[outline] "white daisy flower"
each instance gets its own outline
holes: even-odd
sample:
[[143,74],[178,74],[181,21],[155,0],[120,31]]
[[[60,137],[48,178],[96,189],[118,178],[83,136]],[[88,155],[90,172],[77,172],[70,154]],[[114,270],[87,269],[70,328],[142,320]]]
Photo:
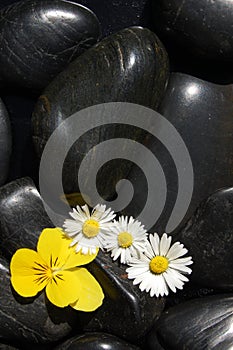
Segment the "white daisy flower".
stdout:
[[133,283],[134,285],[139,284],[140,291],[150,292],[150,297],[157,296],[155,297],[168,295],[169,291],[169,287],[174,293],[178,289],[182,289],[184,284],[189,279],[183,274],[189,274],[193,271],[187,266],[193,263],[191,256],[180,258],[189,251],[180,243],[178,241],[171,246],[171,237],[168,237],[166,233],[160,238],[156,232],[153,236],[151,233],[149,237],[150,243],[148,242],[146,249],[143,254],[141,254],[140,258],[134,258],[133,261],[128,265],[132,266],[126,269],[129,279],[134,279]]
[[102,205],[98,204],[93,209],[91,214],[87,205],[81,206],[83,207],[78,206],[72,210],[74,211],[69,213],[73,219],[66,219],[63,226],[66,233],[69,237],[74,239],[72,240],[71,247],[77,244],[76,249],[77,252],[80,251],[84,254],[95,254],[97,249],[99,248],[103,249],[103,242],[104,234],[109,231],[112,224],[111,222],[116,215],[110,208],[106,210],[106,205]]
[[144,251],[147,240],[147,235],[146,231],[141,223],[132,217],[128,218],[128,217],[121,216],[118,221],[114,220],[114,222],[111,228],[111,232],[108,232],[105,239],[104,247],[107,251],[111,251],[111,256],[115,261],[119,256],[121,263],[125,264],[131,261],[133,256],[138,256],[140,252]]

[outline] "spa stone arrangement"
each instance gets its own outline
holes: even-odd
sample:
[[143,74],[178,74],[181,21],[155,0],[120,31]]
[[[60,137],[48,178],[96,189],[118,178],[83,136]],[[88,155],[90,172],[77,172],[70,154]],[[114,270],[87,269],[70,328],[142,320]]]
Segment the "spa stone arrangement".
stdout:
[[[0,6],[0,279],[0,349],[113,350],[135,349],[150,350],[229,350],[233,345],[233,81],[233,2],[229,0],[71,0],[2,0]],[[152,134],[132,125],[114,123],[91,128],[78,139],[69,150],[62,169],[62,183],[65,195],[55,199],[69,203],[70,211],[62,227],[57,228],[46,210],[40,190],[39,172],[41,159],[49,139],[56,129],[73,114],[93,106],[117,102],[138,105],[160,113],[179,133],[189,153],[193,169],[193,193],[185,214],[177,226],[166,236],[165,229],[172,212],[181,184],[177,175],[177,167],[167,148]],[[99,169],[96,179],[96,187],[109,206],[99,205],[89,208],[79,188],[79,170],[83,160],[90,150],[105,141],[119,138],[132,140],[143,145],[155,155],[163,170],[167,186],[166,201],[163,212],[151,228],[136,219],[147,201],[148,183],[142,169],[124,157],[113,159]],[[130,180],[134,190],[132,201],[121,211],[113,213],[110,202],[117,196],[116,185],[122,179]],[[93,168],[97,167],[98,159],[93,156],[85,177],[88,181]],[[61,147],[70,138],[65,129],[60,138]],[[152,192],[153,208],[159,206],[159,197]],[[51,163],[51,168],[56,167],[56,156]],[[122,141],[122,151],[127,145]],[[159,179],[154,173],[154,183]]]

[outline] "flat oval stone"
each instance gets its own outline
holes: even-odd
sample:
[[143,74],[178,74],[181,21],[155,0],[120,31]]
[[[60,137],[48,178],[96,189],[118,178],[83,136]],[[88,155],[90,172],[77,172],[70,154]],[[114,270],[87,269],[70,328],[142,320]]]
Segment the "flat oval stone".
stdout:
[[0,185],[4,184],[6,180],[8,175],[10,158],[11,152],[11,130],[9,117],[6,109],[1,99],[0,100],[0,170],[1,168],[0,177]]
[[[196,350],[205,349],[214,349],[229,350],[233,343],[232,323],[233,323],[233,294],[228,294],[195,299],[185,303],[182,303],[170,309],[165,313],[164,313],[155,326],[149,338],[154,336],[156,332],[165,349],[173,350],[188,349]],[[158,348],[152,346],[147,348],[149,350],[155,350]]]
[[[220,85],[211,83],[194,77],[189,75],[178,73],[172,73],[169,82],[165,95],[158,111],[176,128],[183,140],[189,152],[193,166],[194,176],[194,189],[192,199],[186,215],[182,223],[186,222],[188,218],[192,215],[200,203],[215,191],[223,187],[232,186],[233,182],[232,172],[228,169],[232,169],[233,129],[233,124],[232,120],[233,112],[233,85]],[[148,148],[155,152],[163,167],[168,185],[168,189],[167,200],[164,214],[157,229],[164,229],[179,190],[177,182],[177,176],[172,159],[160,146],[156,140],[148,140]],[[142,190],[141,197],[145,191]]]
[[1,285],[0,292],[0,316],[1,320],[0,325],[0,334],[1,340],[12,342],[17,342],[26,349],[29,344],[32,348],[37,344],[47,344],[62,339],[72,331],[71,325],[77,322],[77,313],[70,308],[61,309],[48,305],[47,307],[43,293],[35,298],[22,298],[14,292],[11,286],[8,265],[4,259],[0,257],[0,281]]
[[0,188],[0,210],[1,214],[0,219],[0,229],[1,251],[9,260],[17,249],[25,247],[35,249],[36,247],[38,238],[42,230],[47,227],[53,227],[53,225],[46,214],[41,198],[33,182],[30,178],[22,178],[6,184]]
[[233,28],[232,24],[233,18],[233,5],[232,1],[220,0],[192,0],[188,1],[180,0],[153,0],[153,10],[155,30],[165,42],[167,41],[181,45],[184,49],[189,51],[199,57],[210,60],[227,61],[232,61],[233,57]]
[[192,269],[192,281],[200,285],[215,288],[222,288],[225,290],[231,290],[233,286],[233,233],[232,229],[233,225],[233,187],[217,191],[206,200],[200,206],[184,228],[180,231],[179,236],[180,241],[189,249],[190,255],[192,255],[194,263]]
[[47,86],[49,82],[73,60],[87,49],[96,43],[100,36],[100,25],[95,15],[88,9],[74,2],[58,0],[46,0],[42,2],[35,0],[21,1],[1,10],[0,15],[0,35],[1,39],[0,52],[0,84],[3,86],[21,86],[31,89],[40,90]]
[[65,342],[56,347],[55,350],[107,350],[105,349],[112,350],[139,350],[138,347],[128,343],[117,337],[109,334],[103,333],[85,333],[87,334],[80,335],[69,339]]
[[[59,74],[47,88],[39,99],[34,111],[32,121],[33,127],[34,141],[38,155],[41,156],[42,152],[49,137],[61,122],[76,112],[92,105],[110,102],[129,102],[139,104],[156,109],[163,95],[168,77],[168,60],[166,52],[156,35],[149,30],[138,27],[131,27],[123,30],[106,38],[75,60],[66,70]],[[130,128],[126,126],[107,125],[91,130],[80,138],[80,142],[76,142],[70,151],[63,169],[63,185],[66,193],[79,192],[77,171],[84,155],[94,146],[106,139],[117,137],[141,140],[145,138],[143,130]],[[129,168],[121,161],[117,167],[109,166],[105,176],[99,176],[100,182],[100,189],[109,197],[114,195],[113,189],[116,179],[124,177],[129,172]],[[61,135],[61,140],[70,139],[64,129],[64,136]]]

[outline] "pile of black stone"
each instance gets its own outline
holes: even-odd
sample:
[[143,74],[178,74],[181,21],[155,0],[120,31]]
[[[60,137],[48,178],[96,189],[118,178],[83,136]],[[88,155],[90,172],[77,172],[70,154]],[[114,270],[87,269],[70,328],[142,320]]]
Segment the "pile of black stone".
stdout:
[[[137,349],[159,350],[182,349],[229,349],[233,344],[233,105],[233,26],[233,2],[224,0],[94,0],[30,0],[24,1],[2,0],[0,14],[0,171],[0,349],[108,349],[112,350]],[[42,293],[35,298],[22,298],[13,291],[10,284],[9,265],[12,255],[18,248],[25,247],[35,249],[38,237],[43,228],[54,226],[45,212],[39,192],[39,162],[47,141],[59,124],[74,113],[90,106],[108,102],[128,102],[148,107],[161,113],[179,132],[190,154],[194,171],[194,191],[187,213],[178,227],[172,233],[174,240],[184,243],[194,261],[190,281],[183,290],[164,298],[151,298],[147,293],[143,293],[127,279],[124,266],[112,261],[108,255],[102,253],[87,267],[103,287],[105,298],[103,305],[93,313],[76,312],[70,308],[60,309],[50,304]],[[129,138],[143,144],[156,155],[164,171],[168,188],[165,209],[151,231],[163,233],[175,202],[179,185],[175,165],[167,150],[156,138],[140,129],[115,124],[94,128],[82,136],[69,151],[63,169],[64,192],[68,195],[79,192],[78,170],[84,156],[93,147],[105,140],[113,138]],[[132,203],[122,211],[125,215],[138,216],[146,199],[147,183],[141,169],[123,159],[114,159],[101,169],[97,181],[98,191],[110,202],[116,195],[116,183],[126,177],[136,187]],[[64,132],[61,142],[67,137]]]

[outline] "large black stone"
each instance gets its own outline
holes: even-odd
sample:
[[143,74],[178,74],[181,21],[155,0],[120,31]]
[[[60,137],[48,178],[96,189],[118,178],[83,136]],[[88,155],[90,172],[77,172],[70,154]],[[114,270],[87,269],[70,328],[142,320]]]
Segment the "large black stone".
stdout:
[[103,288],[105,296],[106,297],[102,306],[96,311],[95,315],[85,326],[85,330],[93,332],[98,331],[113,334],[129,341],[135,342],[144,336],[152,326],[154,322],[158,319],[162,312],[165,304],[165,298],[151,298],[148,293],[144,292],[144,293],[127,278],[126,269],[125,265],[120,265],[112,260],[109,254],[100,252],[97,257],[89,266],[89,269],[99,282]]
[[189,51],[197,56],[202,57],[209,60],[232,61],[233,57],[233,29],[232,25],[233,17],[233,2],[224,0],[213,1],[205,0],[175,0],[171,1],[167,0],[153,0],[153,7],[154,23],[156,31],[164,40],[168,39],[171,42],[180,44],[184,49]]
[[32,348],[37,344],[46,344],[62,339],[69,334],[72,330],[73,325],[77,322],[77,313],[70,308],[60,309],[47,304],[43,293],[35,298],[22,298],[14,292],[11,286],[8,265],[4,259],[0,257],[0,281],[1,285],[0,292],[0,337],[2,341],[7,341],[20,344],[23,349]]
[[[183,221],[183,223],[191,216],[201,201],[220,188],[233,185],[232,163],[233,136],[233,106],[232,102],[233,90],[233,85],[219,85],[198,79],[189,75],[178,73],[172,73],[169,82],[164,98],[160,106],[159,111],[165,118],[172,123],[182,138],[189,152],[193,166],[194,174],[194,189],[192,199],[186,216]],[[175,202],[179,188],[177,181],[177,175],[175,165],[170,155],[159,143],[153,139],[149,142],[147,147],[151,149],[159,159],[165,173],[168,185],[167,200],[164,212],[156,228],[163,231]],[[143,189],[140,196],[143,196]],[[137,202],[140,203],[140,197]]]
[[137,346],[127,343],[119,338],[109,334],[103,333],[87,333],[80,336],[74,337],[68,340],[54,349],[59,350],[107,350],[105,349],[112,350],[140,350]]
[[38,238],[42,230],[47,227],[53,227],[53,226],[45,212],[41,198],[32,180],[28,178],[21,178],[6,185],[0,188],[0,210],[1,214],[0,219],[0,229],[1,251],[8,259],[11,259],[12,254],[14,254],[17,249],[25,247],[35,249],[36,247]]
[[[168,310],[159,320],[151,333],[150,337],[153,339],[154,335],[154,332],[157,333],[159,338],[165,349],[174,350],[186,349],[199,350],[215,349],[228,350],[230,349],[233,343],[233,334],[232,330],[233,318],[233,298],[232,293],[228,295],[224,295],[214,296],[192,300],[188,302],[180,304]],[[152,345],[147,350],[155,350],[158,348]]]
[[[189,153],[192,164],[194,176],[194,186],[190,206],[187,205],[187,212],[181,220],[179,226],[174,225],[170,232],[180,228],[194,212],[202,200],[220,188],[233,185],[232,162],[233,138],[233,106],[232,102],[233,92],[233,85],[218,85],[181,73],[172,73],[164,97],[160,106],[159,111],[175,128],[183,140]],[[181,191],[183,184],[178,182],[177,169],[175,161],[168,149],[157,138],[148,136],[146,145],[149,150],[151,150],[160,163],[165,174],[167,185],[167,194],[166,203],[163,211],[159,219],[155,224],[152,229],[154,231],[164,232],[176,202],[178,194]],[[124,210],[124,214],[138,216],[145,204],[147,197],[148,185],[145,177],[141,171],[134,166],[126,178],[134,183],[134,198],[128,207]],[[175,146],[174,150],[182,163],[183,169],[187,169],[188,164],[183,161],[183,151],[184,147],[180,148],[179,143],[177,143],[177,152]],[[186,174],[186,183],[189,178]],[[177,139],[175,133],[173,139]],[[155,195],[155,206],[157,204]]]
[[100,36],[100,25],[95,15],[88,9],[73,2],[58,0],[47,0],[42,2],[34,0],[19,2],[1,10],[0,15],[0,32],[1,36],[0,55],[0,81],[2,86],[8,85],[12,87],[19,86],[41,90],[69,63],[97,41]]
[[[93,105],[109,102],[130,102],[153,108],[157,107],[164,92],[168,76],[168,62],[166,52],[156,35],[147,29],[135,27],[125,29],[108,37],[79,57],[48,86],[36,105],[33,115],[34,142],[39,155],[41,155],[47,140],[51,134],[62,121],[78,111]],[[109,124],[110,125],[93,128],[81,137],[70,150],[68,157],[63,169],[63,185],[66,193],[79,192],[78,181],[78,171],[81,161],[90,149],[104,140],[118,137],[126,139],[130,138],[140,141],[146,138],[143,130],[130,127]],[[110,162],[104,175],[100,170],[99,179],[100,184],[99,188],[100,194],[103,190],[106,197],[111,198],[115,193],[115,183],[127,175],[130,165],[121,161]],[[61,135],[61,144],[69,141],[69,135],[65,129]],[[92,164],[88,173],[92,172],[91,167],[95,168],[95,159],[92,159]],[[122,140],[122,149],[126,146]]]
[[11,131],[9,118],[5,107],[1,99],[0,100],[0,170],[1,168],[0,175],[0,185],[4,184],[7,178],[8,174],[9,166],[11,151]]
[[179,239],[188,249],[193,258],[194,263],[192,269],[192,281],[203,286],[215,288],[222,288],[225,290],[232,290],[233,284],[233,233],[232,229],[233,225],[233,187],[220,190],[211,195],[207,200],[203,202],[184,228],[179,232]]

